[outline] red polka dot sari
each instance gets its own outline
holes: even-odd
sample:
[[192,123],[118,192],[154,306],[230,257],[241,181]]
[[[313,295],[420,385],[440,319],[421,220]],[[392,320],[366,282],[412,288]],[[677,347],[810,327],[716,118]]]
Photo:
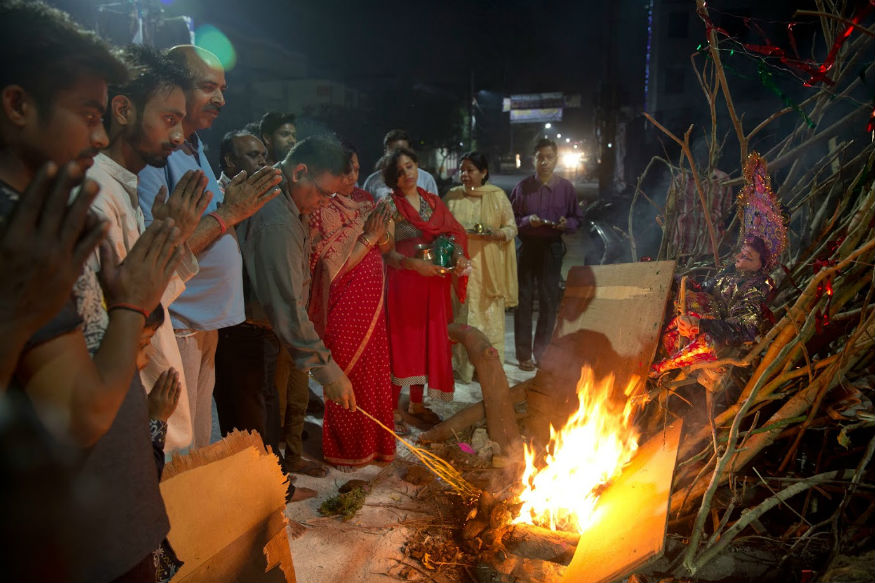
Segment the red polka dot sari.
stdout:
[[[336,195],[328,206],[321,208],[310,216],[313,251],[310,262],[313,279],[309,309],[311,318],[333,357],[352,382],[357,405],[389,427],[393,426],[393,407],[384,298],[384,269],[382,257],[376,248],[372,248],[356,266],[347,269],[345,264],[362,230],[365,218],[375,206],[372,202]],[[326,461],[339,465],[359,466],[375,461],[388,461],[394,459],[395,441],[393,436],[360,413],[346,411],[332,402],[327,402],[323,423],[323,454]]]

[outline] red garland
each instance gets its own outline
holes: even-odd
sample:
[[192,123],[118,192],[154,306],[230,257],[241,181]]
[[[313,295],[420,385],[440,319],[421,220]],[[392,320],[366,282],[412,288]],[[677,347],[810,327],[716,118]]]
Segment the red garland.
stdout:
[[842,34],[838,36],[831,50],[823,64],[818,69],[819,76],[813,76],[806,85],[809,86],[826,78],[825,74],[833,66],[839,50],[858,24],[875,6],[875,0],[870,0],[869,3],[861,8],[850,22]]
[[[822,81],[832,86],[835,82],[827,76],[827,72],[831,70],[834,65],[839,51],[856,26],[862,21],[875,5],[875,0],[870,0],[867,4],[860,8],[842,33],[838,35],[824,62],[818,66],[812,62],[799,59],[796,43],[792,30],[796,23],[791,21],[787,27],[791,47],[796,58],[790,58],[783,49],[771,43],[761,28],[748,17],[742,19],[749,28],[753,25],[767,43],[763,45],[744,43],[739,43],[748,50],[754,53],[769,57],[776,57],[781,63],[790,68],[806,74],[809,78],[803,85],[810,87]],[[707,8],[699,11],[700,17],[705,21],[707,35],[714,31],[726,37],[731,38],[727,31],[714,25],[707,13]],[[875,125],[875,113],[870,121],[868,131]]]

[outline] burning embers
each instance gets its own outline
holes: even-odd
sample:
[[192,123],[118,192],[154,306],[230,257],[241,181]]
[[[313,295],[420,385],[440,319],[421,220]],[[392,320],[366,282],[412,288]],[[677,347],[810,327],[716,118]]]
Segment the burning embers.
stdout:
[[514,523],[526,523],[562,531],[583,532],[598,520],[597,501],[604,486],[619,474],[637,450],[639,433],[632,425],[633,400],[629,398],[638,387],[638,378],[632,379],[624,391],[626,398],[624,403],[618,403],[616,398],[612,399],[614,379],[610,376],[597,383],[590,369],[583,367],[577,391],[580,406],[560,431],[556,432],[551,425],[549,443],[540,463],[538,452],[526,445],[525,450],[526,467],[522,478],[524,490],[519,497],[522,507]]

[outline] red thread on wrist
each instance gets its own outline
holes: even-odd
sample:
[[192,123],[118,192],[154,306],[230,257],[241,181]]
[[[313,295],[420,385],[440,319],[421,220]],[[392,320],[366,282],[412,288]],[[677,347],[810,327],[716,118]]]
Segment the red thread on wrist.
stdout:
[[208,213],[208,216],[213,217],[217,221],[219,225],[221,230],[221,234],[225,234],[228,229],[227,225],[218,213],[216,211]]
[[116,303],[109,306],[108,311],[112,311],[117,309],[121,309],[135,312],[141,314],[144,318],[144,319],[148,320],[149,314],[145,309],[138,306],[132,304],[122,303]]

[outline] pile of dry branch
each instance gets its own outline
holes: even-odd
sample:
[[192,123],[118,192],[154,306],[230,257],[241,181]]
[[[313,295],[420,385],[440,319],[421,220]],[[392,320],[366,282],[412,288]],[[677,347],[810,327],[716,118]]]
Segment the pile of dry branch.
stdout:
[[[875,548],[872,529],[875,495],[871,461],[875,447],[875,422],[870,405],[875,398],[875,294],[873,290],[875,247],[875,149],[864,130],[872,103],[858,103],[848,115],[836,115],[835,108],[848,106],[844,98],[859,88],[860,80],[872,76],[873,30],[857,26],[830,73],[835,85],[824,86],[800,104],[815,127],[800,119],[798,127],[767,150],[756,142],[762,131],[782,115],[797,114],[793,106],[781,109],[745,134],[743,115],[738,117],[721,60],[717,35],[711,28],[707,58],[698,52],[692,60],[712,115],[709,167],[696,167],[689,144],[692,126],[681,139],[650,119],[682,147],[683,156],[673,167],[678,173],[691,173],[702,205],[707,207],[712,183],[702,177],[711,176],[722,149],[737,142],[741,161],[754,149],[763,149],[778,197],[790,215],[791,241],[781,269],[772,274],[779,290],[771,308],[777,319],[768,334],[734,360],[703,364],[730,368],[721,393],[713,395],[715,410],[683,438],[673,490],[670,532],[681,536],[685,544],[668,574],[695,578],[718,555],[746,542],[773,548],[777,559],[772,568],[785,573],[808,567],[818,570],[837,554],[857,555]],[[848,15],[826,0],[819,3],[823,35],[829,46],[847,27]],[[659,259],[676,259],[670,244],[675,192],[667,201],[663,223],[666,227]],[[717,101],[723,99],[735,132],[735,141],[717,138]],[[722,244],[709,222],[713,256],[725,258],[737,239]],[[681,276],[701,267],[691,260],[677,268]],[[726,183],[737,188],[741,183],[738,172]],[[706,18],[704,2],[699,1],[699,12]],[[738,237],[737,223],[728,238]],[[671,417],[670,407],[660,413]]]

